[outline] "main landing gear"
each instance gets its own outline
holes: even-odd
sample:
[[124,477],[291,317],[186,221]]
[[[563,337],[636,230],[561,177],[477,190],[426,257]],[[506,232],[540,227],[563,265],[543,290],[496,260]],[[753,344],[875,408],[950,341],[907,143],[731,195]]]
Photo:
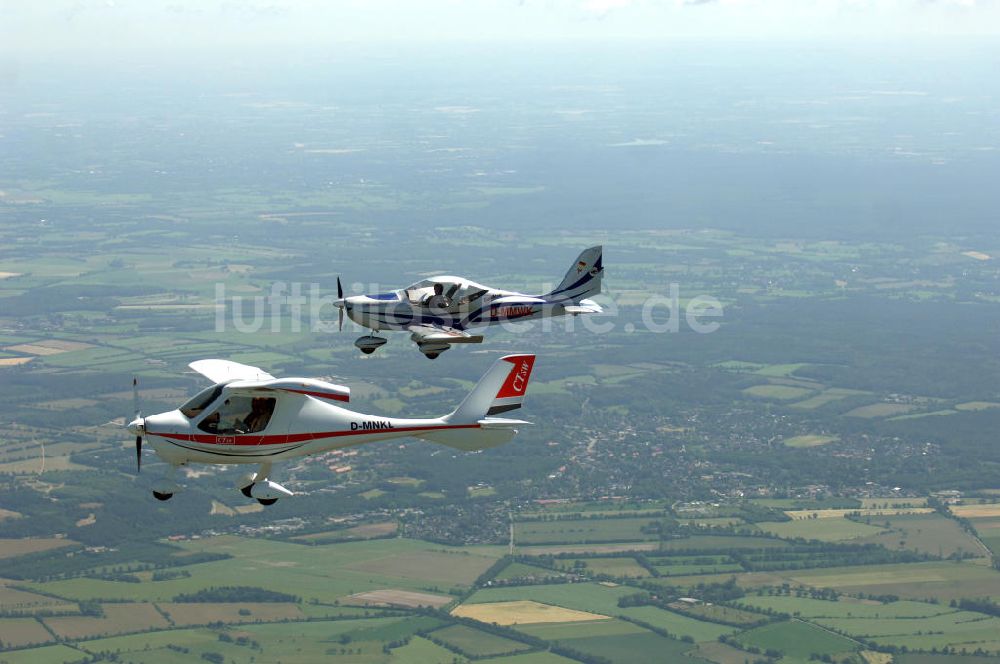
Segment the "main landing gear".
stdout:
[[442,353],[450,348],[450,344],[422,343],[418,343],[418,348],[427,358],[432,360],[437,358]]
[[370,354],[382,346],[387,343],[387,339],[373,335],[367,335],[359,338],[355,341],[354,345],[358,348],[365,354]]
[[242,477],[240,490],[246,497],[255,499],[262,505],[266,506],[273,505],[279,498],[295,494],[279,484],[268,479],[271,468],[271,463],[266,462],[261,464],[256,475]]

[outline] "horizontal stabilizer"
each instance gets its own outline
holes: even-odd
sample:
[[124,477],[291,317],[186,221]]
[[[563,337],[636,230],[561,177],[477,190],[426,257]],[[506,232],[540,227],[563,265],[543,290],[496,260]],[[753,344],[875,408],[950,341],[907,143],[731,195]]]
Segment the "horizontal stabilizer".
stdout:
[[598,305],[594,304],[586,305],[570,305],[564,307],[565,313],[574,315],[581,314],[602,313],[603,309]]
[[478,421],[479,426],[483,429],[508,429],[520,426],[527,426],[533,424],[530,422],[522,420],[500,418],[487,418]]

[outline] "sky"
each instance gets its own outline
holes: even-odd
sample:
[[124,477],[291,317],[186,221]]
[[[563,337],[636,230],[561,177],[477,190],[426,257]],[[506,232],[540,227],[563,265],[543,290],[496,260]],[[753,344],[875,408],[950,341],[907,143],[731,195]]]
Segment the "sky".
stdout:
[[1000,0],[286,0],[0,0],[0,49],[7,57],[57,51],[127,49],[170,51],[214,47],[246,47],[289,44],[306,45],[353,42],[383,43],[496,40],[727,39],[750,40],[832,38],[890,39],[932,35],[1000,35]]

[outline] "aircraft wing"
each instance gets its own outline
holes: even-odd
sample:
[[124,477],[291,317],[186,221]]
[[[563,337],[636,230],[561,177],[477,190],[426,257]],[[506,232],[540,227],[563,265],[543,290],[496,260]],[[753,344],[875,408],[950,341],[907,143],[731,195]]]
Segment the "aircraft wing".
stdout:
[[187,366],[206,377],[214,383],[220,383],[234,380],[255,381],[271,380],[275,378],[259,368],[226,360],[216,359],[206,359],[193,362]]
[[417,344],[433,343],[444,344],[467,343],[480,343],[484,340],[482,335],[473,335],[463,331],[441,326],[423,324],[407,326],[407,328],[411,333],[411,339]]

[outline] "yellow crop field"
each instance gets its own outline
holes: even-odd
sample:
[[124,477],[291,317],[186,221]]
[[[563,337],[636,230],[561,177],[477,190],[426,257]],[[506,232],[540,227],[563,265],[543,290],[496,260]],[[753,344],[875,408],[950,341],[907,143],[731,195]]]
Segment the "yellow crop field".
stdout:
[[381,606],[401,606],[409,608],[416,608],[429,606],[435,608],[439,608],[451,602],[454,598],[450,596],[398,589],[385,589],[359,593],[349,596],[350,603]]
[[8,558],[67,546],[76,545],[75,541],[64,538],[25,538],[21,539],[0,539],[0,558]]
[[1000,517],[1000,504],[980,504],[978,505],[956,505],[950,507],[952,513],[959,517],[968,518],[977,518]]
[[451,613],[456,616],[469,618],[487,623],[495,623],[500,625],[577,622],[599,620],[610,620],[609,616],[580,611],[532,601],[505,601],[476,604],[467,604],[456,607]]

